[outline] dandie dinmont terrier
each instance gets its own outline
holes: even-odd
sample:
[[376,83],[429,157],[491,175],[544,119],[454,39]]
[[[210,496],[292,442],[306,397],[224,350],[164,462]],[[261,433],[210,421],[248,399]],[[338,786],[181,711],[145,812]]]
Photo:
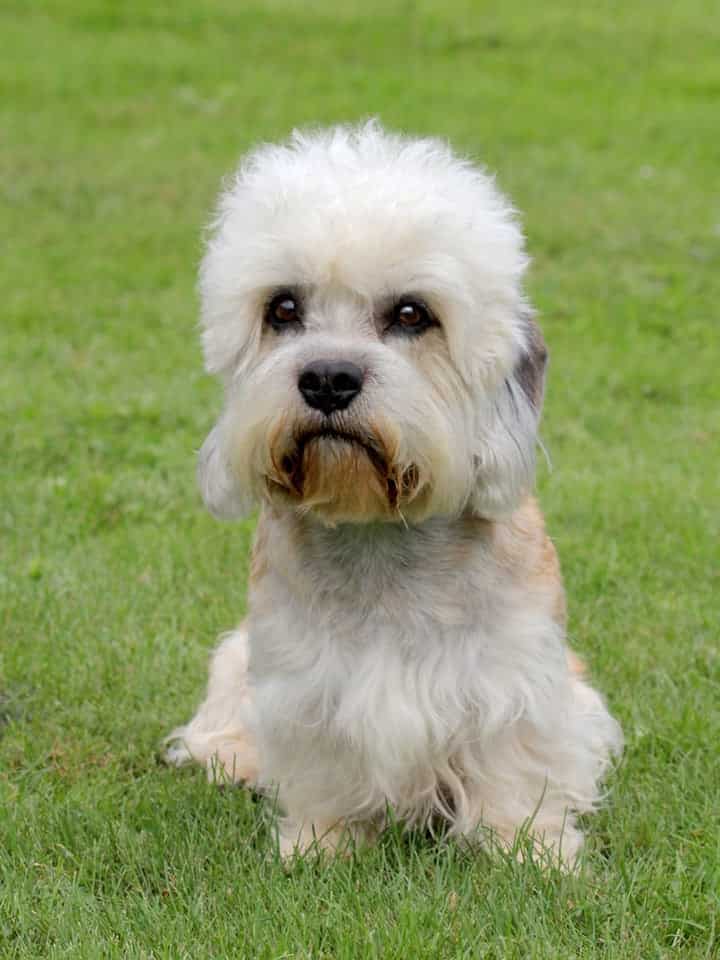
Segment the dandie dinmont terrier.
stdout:
[[289,143],[252,151],[223,195],[201,269],[202,335],[207,369],[225,383],[225,406],[200,452],[199,479],[205,503],[219,517],[239,517],[261,504],[251,563],[248,618],[221,642],[213,657],[206,699],[191,722],[173,732],[167,758],[176,764],[192,758],[219,775],[273,792],[283,813],[279,828],[281,853],[291,855],[315,843],[333,850],[372,839],[389,815],[420,824],[444,818],[451,833],[473,838],[489,835],[509,846],[520,828],[564,863],[573,863],[583,839],[575,818],[598,805],[602,775],[621,744],[620,729],[566,645],[564,596],[557,556],[531,492],[547,350],[520,283],[528,260],[515,214],[490,177],[434,139],[407,139],[370,124],[293,135]]

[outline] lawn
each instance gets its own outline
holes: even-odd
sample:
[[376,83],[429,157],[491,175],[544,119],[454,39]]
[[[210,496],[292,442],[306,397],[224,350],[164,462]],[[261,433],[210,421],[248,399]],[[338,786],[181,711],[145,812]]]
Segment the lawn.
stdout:
[[[2,461],[0,478],[0,957],[5,958],[459,958],[714,958],[720,953],[720,545],[720,329],[720,19],[711,0],[481,4],[454,0],[305,2],[4,0],[0,20],[0,238]],[[274,858],[262,808],[244,791],[210,789],[200,770],[169,771],[157,759],[160,739],[199,702],[215,637],[243,615],[251,525],[222,525],[204,513],[194,482],[194,457],[220,405],[218,388],[202,372],[196,325],[195,275],[202,231],[221,178],[250,143],[284,135],[297,124],[359,119],[371,113],[393,127],[442,135],[491,168],[522,211],[534,264],[528,281],[552,354],[543,436],[554,466],[540,468],[539,492],[563,562],[569,596],[571,637],[624,727],[628,745],[603,811],[590,822],[587,861],[580,877],[563,877],[391,829],[376,849],[322,868],[308,861],[287,874]]]

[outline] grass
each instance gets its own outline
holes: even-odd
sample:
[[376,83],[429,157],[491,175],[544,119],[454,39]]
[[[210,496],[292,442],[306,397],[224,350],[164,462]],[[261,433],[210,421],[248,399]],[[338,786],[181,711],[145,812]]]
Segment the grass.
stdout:
[[[720,298],[719,24],[710,0],[485,5],[455,0],[233,3],[4,0],[0,22],[1,197],[2,451],[0,502],[0,955],[4,958],[549,958],[713,958],[720,952],[719,701],[718,303]],[[561,877],[391,830],[377,849],[323,869],[308,862],[286,875],[272,856],[265,818],[247,793],[209,789],[200,771],[168,771],[155,759],[160,738],[199,701],[213,639],[243,614],[250,526],[222,526],[203,513],[194,484],[194,455],[219,405],[218,389],[201,373],[193,289],[200,233],[220,180],[250,143],[283,135],[295,124],[357,119],[370,113],[399,128],[444,135],[492,168],[523,211],[534,262],[529,284],[553,354],[543,434],[555,467],[541,472],[540,492],[568,579],[572,638],[626,729],[627,750],[604,810],[590,822],[587,867],[580,878]]]

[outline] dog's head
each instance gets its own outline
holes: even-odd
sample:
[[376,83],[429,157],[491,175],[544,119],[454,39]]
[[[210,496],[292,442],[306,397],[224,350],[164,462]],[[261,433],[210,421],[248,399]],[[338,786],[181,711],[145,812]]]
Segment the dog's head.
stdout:
[[287,145],[261,147],[248,157],[223,196],[201,270],[203,341],[208,371],[222,376],[227,391],[224,411],[201,449],[199,474],[204,500],[215,514],[237,517],[263,497],[301,512],[311,510],[326,521],[414,520],[469,511],[492,519],[511,510],[532,485],[537,427],[542,400],[546,351],[520,283],[527,261],[514,212],[486,174],[456,156],[440,141],[403,139],[373,124],[294,136]]

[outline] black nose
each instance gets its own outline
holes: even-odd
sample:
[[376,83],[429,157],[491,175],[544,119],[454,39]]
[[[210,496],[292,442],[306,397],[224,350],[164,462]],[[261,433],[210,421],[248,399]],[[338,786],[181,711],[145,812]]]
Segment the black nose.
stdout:
[[334,411],[345,409],[362,389],[363,371],[352,362],[320,360],[310,363],[301,371],[298,381],[298,387],[306,402],[310,407],[321,410],[327,416]]

